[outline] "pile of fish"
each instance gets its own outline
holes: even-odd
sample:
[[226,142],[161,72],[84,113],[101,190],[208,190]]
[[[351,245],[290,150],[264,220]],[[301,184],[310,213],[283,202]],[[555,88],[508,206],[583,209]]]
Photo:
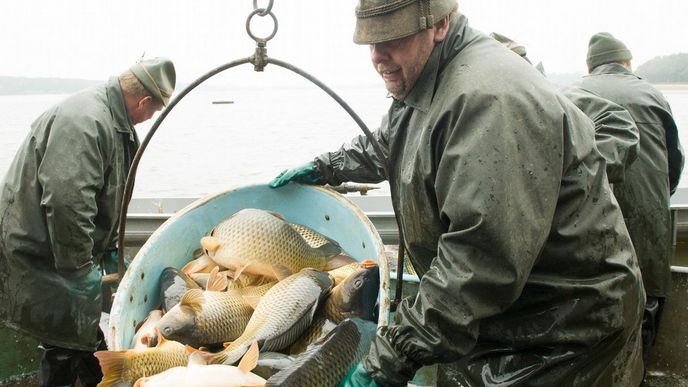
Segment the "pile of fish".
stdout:
[[199,241],[201,247],[193,260],[180,269],[167,267],[160,276],[161,308],[153,310],[137,330],[129,350],[95,352],[104,375],[101,386],[336,386],[368,350],[376,329],[376,304],[379,286],[379,267],[374,260],[355,261],[343,251],[338,243],[307,227],[289,222],[279,214],[256,209],[243,209],[223,221]]

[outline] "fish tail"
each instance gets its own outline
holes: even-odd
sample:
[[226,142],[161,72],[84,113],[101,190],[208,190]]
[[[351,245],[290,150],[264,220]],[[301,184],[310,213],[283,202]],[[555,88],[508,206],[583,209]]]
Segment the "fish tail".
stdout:
[[127,351],[98,351],[93,354],[98,359],[103,375],[101,383],[97,386],[102,387],[107,387],[114,386],[121,380]]

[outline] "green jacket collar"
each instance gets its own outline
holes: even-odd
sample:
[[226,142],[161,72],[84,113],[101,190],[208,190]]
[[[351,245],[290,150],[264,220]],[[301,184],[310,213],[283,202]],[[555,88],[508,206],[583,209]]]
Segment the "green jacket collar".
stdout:
[[589,74],[590,76],[594,75],[609,74],[619,74],[630,75],[639,78],[639,77],[627,69],[623,65],[616,63],[609,63],[602,65],[598,66]]
[[119,77],[111,77],[106,84],[106,91],[110,109],[113,117],[115,129],[119,132],[128,133],[133,137],[133,133],[134,129],[127,112],[118,78]]

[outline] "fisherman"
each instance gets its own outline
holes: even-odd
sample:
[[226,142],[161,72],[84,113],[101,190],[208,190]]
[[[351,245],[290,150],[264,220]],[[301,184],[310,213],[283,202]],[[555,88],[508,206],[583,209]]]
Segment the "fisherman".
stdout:
[[99,328],[102,307],[101,286],[101,258],[116,247],[118,221],[125,179],[140,141],[133,126],[149,119],[167,104],[174,89],[176,76],[173,63],[164,57],[139,61],[117,77],[113,77],[106,83],[73,95],[47,110],[35,120],[28,135],[14,159],[0,189],[0,321],[5,325],[38,340],[43,351],[39,375],[41,386],[73,386],[78,378],[83,386],[95,386],[102,378],[99,364],[92,352],[106,348],[103,333]]
[[[597,148],[605,159],[608,179],[610,183],[619,183],[624,181],[626,168],[636,160],[639,146],[639,132],[632,117],[628,111],[619,105],[601,97],[590,91],[577,86],[568,86],[561,89],[562,93],[568,98],[593,121],[595,128],[595,140]],[[525,46],[518,43],[507,36],[493,32],[489,35],[498,41],[530,63]],[[536,68],[544,75],[544,71],[537,67]]]
[[643,354],[645,358],[654,342],[664,302],[671,288],[670,263],[672,244],[670,205],[670,197],[677,188],[683,167],[684,157],[678,134],[678,130],[668,102],[658,90],[632,72],[630,51],[623,42],[605,31],[591,36],[587,56],[588,75],[576,85],[593,92],[624,107],[631,114],[640,132],[640,142],[638,160],[627,169],[625,182],[614,186],[614,193],[622,210],[626,224],[638,257],[647,298],[642,326]]
[[[343,383],[350,386],[405,385],[422,365],[438,364],[438,385],[579,385],[638,386],[642,377],[640,327],[644,298],[637,261],[621,213],[608,184],[603,159],[595,148],[593,123],[534,68],[493,39],[469,27],[467,18],[458,12],[456,0],[358,0],[354,43],[369,45],[372,62],[393,99],[387,115],[375,135],[389,163],[391,196],[405,237],[405,248],[421,280],[416,296],[402,300],[389,326],[380,327],[368,354]],[[291,182],[336,185],[344,181],[375,183],[384,181],[384,167],[366,136],[358,136],[335,152],[325,153],[303,165],[285,171],[269,184],[275,188]]]

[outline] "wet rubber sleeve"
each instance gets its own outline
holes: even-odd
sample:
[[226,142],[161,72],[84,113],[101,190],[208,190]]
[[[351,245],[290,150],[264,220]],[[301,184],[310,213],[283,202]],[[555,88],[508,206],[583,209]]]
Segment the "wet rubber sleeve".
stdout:
[[38,172],[38,180],[42,186],[41,205],[45,211],[48,231],[57,270],[65,272],[88,272],[92,263],[93,239],[95,230],[94,219],[97,213],[97,195],[104,183],[104,154],[97,138],[97,122],[88,122],[87,118],[72,120],[58,114],[51,126],[51,133]]

